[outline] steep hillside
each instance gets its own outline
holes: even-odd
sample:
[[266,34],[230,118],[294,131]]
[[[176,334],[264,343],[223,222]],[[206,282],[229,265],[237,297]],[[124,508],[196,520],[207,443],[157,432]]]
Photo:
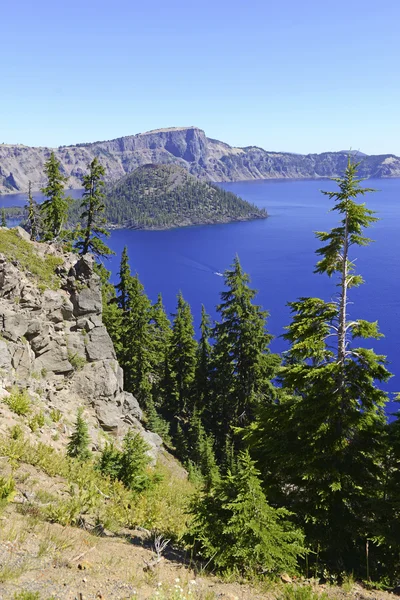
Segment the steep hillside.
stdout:
[[106,218],[113,225],[138,228],[166,228],[197,224],[218,223],[261,218],[266,218],[266,213],[235,195],[205,181],[201,181],[189,174],[186,169],[173,165],[144,165],[120,180],[108,190],[106,201]]
[[[72,188],[80,188],[82,176],[86,171],[88,163],[97,155],[105,167],[110,181],[114,181],[131,172],[139,166],[150,163],[163,164],[171,163],[185,167],[192,174],[211,181],[231,181],[270,178],[313,178],[337,176],[343,172],[346,161],[346,153],[337,152],[303,155],[281,152],[269,152],[257,147],[234,148],[223,142],[206,137],[205,132],[196,127],[158,129],[156,130],[106,141],[62,147],[54,149]],[[39,189],[44,183],[43,166],[52,149],[43,147],[33,148],[21,145],[0,144],[0,192],[26,191],[30,179],[34,189]],[[377,156],[365,156],[359,172],[362,177],[400,177],[400,158],[389,154]]]
[[[10,390],[28,390],[38,408],[47,414],[58,410],[65,420],[72,422],[78,406],[84,406],[94,445],[100,444],[103,430],[120,440],[129,427],[133,427],[143,435],[154,457],[161,451],[161,439],[155,434],[146,431],[141,423],[142,413],[135,398],[123,389],[123,372],[117,361],[112,342],[102,321],[102,302],[99,277],[93,272],[93,260],[89,255],[79,259],[76,254],[66,254],[51,245],[29,242],[29,236],[21,227],[13,230],[0,228],[0,399],[10,397]],[[59,433],[55,447],[64,447],[70,431],[66,426],[60,434],[55,426],[47,431],[48,440],[53,434]],[[11,417],[0,420],[0,433],[4,433],[14,421]]]

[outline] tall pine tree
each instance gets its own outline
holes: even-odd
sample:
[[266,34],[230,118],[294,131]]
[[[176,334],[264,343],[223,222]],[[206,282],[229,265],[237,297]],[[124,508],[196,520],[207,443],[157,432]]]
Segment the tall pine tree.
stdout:
[[131,272],[129,264],[129,260],[128,256],[127,247],[125,246],[121,255],[120,268],[118,274],[119,278],[119,282],[116,286],[117,294],[118,305],[123,311],[127,311],[128,293],[128,284],[130,280],[131,276]]
[[340,223],[329,232],[317,232],[317,236],[325,245],[316,251],[320,258],[315,271],[336,278],[337,300],[326,302],[317,298],[302,298],[289,304],[294,316],[285,336],[291,345],[281,375],[285,398],[278,404],[265,408],[259,422],[254,425],[253,438],[267,484],[275,489],[275,499],[298,514],[313,550],[319,553],[319,562],[337,571],[357,569],[364,551],[366,538],[374,536],[376,517],[376,500],[382,495],[385,417],[383,409],[388,397],[376,384],[389,378],[385,358],[364,347],[357,347],[357,339],[380,338],[377,324],[348,317],[348,291],[362,283],[362,278],[354,272],[354,263],[349,253],[354,247],[367,245],[370,241],[363,233],[376,219],[372,212],[356,200],[371,190],[361,186],[356,174],[358,165],[349,161],[344,177],[335,179],[340,189],[326,194],[335,202],[333,210],[340,215]]
[[179,293],[176,312],[173,317],[172,335],[170,341],[165,387],[166,401],[165,399],[166,416],[170,419],[186,419],[193,411],[193,387],[195,372],[197,343],[194,338],[193,319],[189,304],[185,301],[181,293]]
[[27,211],[27,221],[28,227],[30,232],[31,240],[35,241],[38,239],[40,231],[40,224],[39,207],[37,203],[34,199],[32,195],[32,190],[31,181],[29,181],[28,188],[28,201],[25,207]]
[[210,342],[211,332],[211,323],[210,318],[202,304],[200,330],[200,337],[197,350],[197,356],[194,387],[195,403],[197,409],[201,412],[205,409],[210,408],[211,390],[212,355],[212,347]]
[[214,361],[212,420],[220,451],[225,447],[226,438],[234,427],[243,426],[253,419],[258,405],[271,401],[275,392],[270,380],[275,374],[280,359],[269,352],[269,345],[272,337],[266,330],[266,321],[268,313],[252,302],[257,292],[249,287],[249,276],[243,271],[237,256],[231,269],[225,272],[225,284],[228,289],[221,293],[222,303],[216,308],[220,315],[220,321],[216,323],[213,333],[215,344],[213,351]]
[[76,243],[76,247],[80,250],[80,254],[83,255],[90,252],[97,256],[107,256],[113,253],[104,242],[102,238],[110,235],[105,227],[106,221],[104,214],[105,209],[103,188],[104,184],[105,168],[101,165],[96,156],[89,165],[89,173],[83,177],[83,186],[84,190],[81,206],[83,210],[81,217],[83,224],[83,228],[80,232],[79,236],[81,239]]
[[56,159],[54,152],[51,152],[50,156],[44,167],[45,172],[47,179],[47,184],[41,190],[46,198],[40,206],[40,211],[42,216],[43,232],[43,237],[45,241],[55,241],[59,240],[68,217],[68,209],[72,199],[64,195],[64,188],[68,178],[62,174],[60,162]]
[[151,396],[153,363],[154,365],[154,348],[150,322],[151,318],[151,304],[137,275],[127,280],[127,288],[126,309],[123,313],[122,320],[121,347],[121,365],[124,369],[126,389],[135,394],[145,408]]

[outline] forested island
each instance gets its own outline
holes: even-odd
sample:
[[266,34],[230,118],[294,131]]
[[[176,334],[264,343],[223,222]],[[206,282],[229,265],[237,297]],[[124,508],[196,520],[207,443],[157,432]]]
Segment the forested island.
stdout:
[[[224,190],[217,185],[191,176],[185,168],[174,165],[159,165],[149,164],[138,168],[132,173],[122,178],[112,185],[105,186],[104,197],[104,217],[110,229],[124,228],[145,229],[164,229],[194,225],[213,224],[267,218],[267,212],[244,200],[233,193]],[[71,199],[68,204],[67,225],[74,228],[80,222],[81,208],[81,201]],[[10,207],[3,210],[8,219],[27,219],[27,207]]]
[[142,229],[162,229],[192,225],[221,223],[262,218],[267,218],[267,213],[232,193],[226,191],[207,181],[202,181],[188,173],[185,168],[174,165],[161,165],[149,164],[138,168],[132,173],[124,177],[106,190],[105,207],[105,217],[112,226]]

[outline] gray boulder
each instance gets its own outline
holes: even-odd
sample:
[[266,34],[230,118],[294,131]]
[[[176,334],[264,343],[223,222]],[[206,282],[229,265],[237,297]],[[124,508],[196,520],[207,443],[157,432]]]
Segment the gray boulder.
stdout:
[[100,403],[95,403],[94,406],[97,418],[99,423],[103,430],[117,435],[121,426],[122,422],[122,416],[116,405],[111,403],[102,402]]
[[95,361],[111,359],[115,359],[116,357],[114,347],[110,337],[104,325],[100,327],[95,327],[88,335],[88,341],[86,345],[86,351],[89,361]]
[[44,352],[37,357],[34,364],[35,371],[40,371],[44,370],[48,372],[52,372],[58,374],[66,374],[70,373],[74,370],[68,359],[68,353],[65,346],[61,346],[52,340]]
[[77,316],[81,316],[91,314],[101,314],[102,310],[102,301],[100,287],[94,285],[90,287],[84,287],[80,292],[75,294],[72,299],[74,306],[74,314]]
[[124,391],[116,397],[115,402],[117,406],[121,408],[123,414],[127,414],[132,416],[139,420],[142,420],[143,414],[138,401],[131,393]]
[[0,332],[3,336],[11,341],[15,342],[19,340],[27,332],[28,326],[28,320],[23,314],[0,309]]
[[8,347],[7,343],[3,340],[0,340],[0,369],[5,370],[6,372],[11,369],[12,365],[11,364],[11,356]]
[[123,371],[116,360],[106,360],[86,364],[81,371],[77,372],[74,377],[72,383],[73,390],[81,397],[93,400],[115,398],[123,389]]

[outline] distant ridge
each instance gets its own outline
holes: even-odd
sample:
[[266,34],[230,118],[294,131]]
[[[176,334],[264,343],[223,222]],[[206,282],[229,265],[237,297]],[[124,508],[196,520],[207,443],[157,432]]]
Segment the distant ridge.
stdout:
[[360,158],[365,157],[369,156],[368,155],[358,150],[342,150],[341,153],[352,156],[356,158],[358,157]]
[[[349,150],[304,155],[287,152],[273,152],[254,146],[242,148],[231,146],[221,141],[207,137],[202,130],[194,126],[164,128],[115,139],[60,147],[54,150],[69,181],[69,188],[79,188],[89,162],[97,156],[106,169],[108,179],[113,182],[144,164],[175,164],[185,168],[194,176],[214,182],[262,179],[321,178],[340,176],[345,168]],[[39,189],[44,183],[43,166],[52,149],[44,147],[37,148],[20,145],[1,144],[0,149],[0,192],[7,193],[27,190],[29,179],[35,189]],[[360,177],[373,178],[400,177],[400,158],[392,154],[367,156],[357,151],[349,151],[363,158],[359,171]]]

